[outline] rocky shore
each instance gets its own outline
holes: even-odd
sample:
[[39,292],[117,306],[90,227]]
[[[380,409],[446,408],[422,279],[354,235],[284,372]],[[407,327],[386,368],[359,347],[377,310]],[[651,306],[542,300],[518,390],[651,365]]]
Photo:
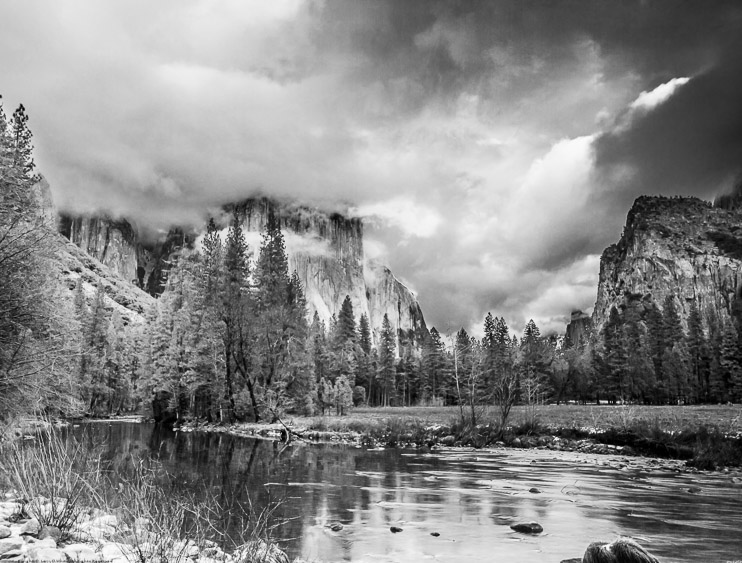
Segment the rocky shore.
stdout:
[[[605,443],[596,438],[564,438],[553,435],[510,435],[483,448],[473,447],[471,442],[463,441],[448,433],[447,428],[439,425],[434,425],[427,428],[423,439],[411,436],[407,439],[403,436],[394,440],[393,447],[426,448],[431,450],[458,449],[480,449],[491,450],[506,449],[539,450],[580,454],[587,454],[599,464],[608,463],[620,467],[639,464],[654,469],[696,472],[698,469],[688,465],[686,460],[646,455],[632,447]],[[296,440],[311,443],[336,443],[359,447],[377,448],[390,446],[388,438],[370,435],[358,432],[322,431],[298,426],[294,427],[277,424],[236,423],[230,425],[200,422],[186,422],[175,429],[181,432],[193,432],[224,433],[235,436],[273,440],[288,441]],[[721,471],[729,472],[729,468],[721,468]]]
[[[29,515],[25,508],[30,504],[10,493],[6,493],[0,504],[0,561],[90,562],[131,563],[142,561],[168,563],[289,563],[289,557],[276,546],[260,540],[251,541],[239,547],[230,553],[224,551],[215,542],[206,540],[200,543],[190,540],[179,540],[153,533],[150,529],[150,522],[145,518],[138,519],[132,527],[120,522],[116,516],[97,509],[92,509],[81,514],[71,529],[61,530],[57,527],[41,524],[53,509],[50,502],[33,502],[34,507],[40,507],[37,516]],[[64,499],[57,499],[57,506],[64,503]]]

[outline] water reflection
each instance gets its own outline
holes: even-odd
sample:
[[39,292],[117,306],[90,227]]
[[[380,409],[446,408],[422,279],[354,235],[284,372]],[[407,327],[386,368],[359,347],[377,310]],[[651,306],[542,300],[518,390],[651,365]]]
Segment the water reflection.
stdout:
[[[301,556],[309,561],[408,562],[429,560],[457,562],[497,560],[551,562],[580,555],[590,541],[622,534],[634,536],[659,557],[680,562],[742,559],[740,500],[742,496],[742,480],[723,474],[705,476],[582,463],[545,451],[427,453],[392,450],[374,451],[335,445],[292,445],[213,434],[177,433],[147,424],[90,424],[85,438],[92,445],[102,443],[102,459],[122,468],[134,458],[144,455],[156,456],[184,489],[216,495],[224,506],[249,500],[257,507],[281,499],[277,516],[287,519],[277,532],[285,549],[293,556]],[[545,529],[540,536],[527,536],[510,531],[510,523],[536,519]],[[240,532],[226,514],[222,526],[235,536]],[[344,528],[335,533],[324,525],[337,520]],[[390,526],[402,527],[403,533],[390,533]],[[533,486],[541,490],[540,495],[528,492]]]

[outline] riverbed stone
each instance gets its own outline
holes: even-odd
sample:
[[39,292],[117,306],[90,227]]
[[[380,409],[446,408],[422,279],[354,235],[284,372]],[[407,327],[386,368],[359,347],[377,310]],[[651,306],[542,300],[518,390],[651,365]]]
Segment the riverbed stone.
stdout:
[[10,550],[0,554],[0,561],[11,561],[20,560],[23,556],[23,552],[19,548],[14,550]]
[[327,528],[334,532],[338,532],[342,531],[344,527],[342,523],[338,522],[331,522],[326,525]]
[[543,530],[542,526],[536,522],[524,522],[522,523],[517,523],[510,526],[511,529],[515,531],[520,533],[531,534],[540,534]]
[[659,560],[652,555],[640,545],[636,542],[628,538],[618,538],[610,543],[604,542],[594,542],[589,545],[584,554],[582,560],[585,563],[659,563]]
[[64,547],[63,552],[73,561],[96,561],[100,560],[99,554],[96,554],[93,548],[87,544],[79,543],[77,544],[71,544]]
[[0,539],[3,539],[11,536],[11,531],[9,527],[0,525]]
[[36,536],[40,532],[41,526],[39,522],[36,518],[31,518],[23,524],[20,530],[20,535],[29,535]]
[[540,494],[542,491],[539,489],[535,487],[533,487],[529,489],[529,492],[533,494]]
[[62,535],[61,531],[58,527],[54,526],[42,526],[37,537],[41,540],[49,538],[53,539],[56,542],[58,542]]
[[55,548],[35,545],[26,551],[25,556],[28,559],[36,561],[60,561],[58,562],[66,561],[66,556],[62,550]]
[[444,446],[453,446],[455,442],[455,437],[452,435],[449,435],[442,437],[440,443]]
[[23,545],[23,540],[18,537],[9,537],[0,541],[0,556],[8,552],[21,549]]
[[117,543],[106,543],[101,549],[100,554],[101,558],[107,560],[126,559],[128,551],[125,546]]
[[393,533],[399,533],[403,531],[403,529],[399,527],[395,526],[391,526],[389,530]]

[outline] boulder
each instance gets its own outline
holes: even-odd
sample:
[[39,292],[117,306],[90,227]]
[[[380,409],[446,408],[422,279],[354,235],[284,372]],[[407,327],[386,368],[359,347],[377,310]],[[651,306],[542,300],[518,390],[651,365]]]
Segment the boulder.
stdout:
[[540,494],[542,491],[539,489],[534,487],[530,489],[529,488],[529,492],[533,494]]
[[100,555],[102,559],[109,560],[126,559],[129,552],[125,549],[127,548],[117,543],[108,543],[103,546],[101,550]]
[[595,542],[590,544],[583,555],[582,562],[585,563],[659,563],[658,559],[653,556],[637,543],[628,538],[619,538],[610,543],[602,542]]
[[38,539],[43,540],[49,538],[53,539],[57,543],[60,539],[62,534],[60,529],[55,526],[42,526],[40,532],[39,530]]
[[77,543],[79,544],[73,544],[66,546],[63,550],[70,561],[100,561],[100,555],[95,553],[95,552],[91,546],[87,544]]
[[453,446],[455,442],[455,437],[452,435],[447,435],[442,438],[440,442],[442,446]]
[[48,537],[43,539],[34,541],[28,543],[35,548],[57,548],[57,543],[52,537]]
[[34,561],[44,561],[55,562],[57,561],[61,562],[66,561],[66,556],[62,550],[54,548],[35,545],[27,550],[25,555],[27,559]]
[[392,527],[391,525],[390,530],[392,533],[399,533],[403,531],[403,529],[399,527],[393,526]]
[[9,527],[4,526],[0,526],[0,539],[3,539],[11,536],[11,531]]
[[0,541],[0,556],[8,552],[22,549],[23,544],[23,540],[18,537],[11,537],[1,540]]
[[41,528],[39,521],[35,518],[31,518],[23,524],[20,530],[20,535],[29,535],[36,536],[40,532]]
[[325,525],[325,527],[329,528],[331,531],[336,532],[342,531],[344,527],[340,522],[331,522]]
[[0,561],[10,560],[15,561],[21,560],[23,553],[22,549],[16,549],[14,550],[10,550],[0,554]]
[[510,526],[511,529],[515,531],[520,533],[531,534],[540,534],[543,530],[542,526],[536,522],[525,522],[523,523],[517,523]]

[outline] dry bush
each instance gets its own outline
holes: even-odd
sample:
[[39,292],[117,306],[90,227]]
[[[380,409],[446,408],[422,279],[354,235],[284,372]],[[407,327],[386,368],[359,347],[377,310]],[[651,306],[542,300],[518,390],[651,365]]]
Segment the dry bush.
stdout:
[[87,507],[97,504],[103,475],[97,455],[89,450],[78,440],[61,436],[59,430],[48,424],[45,429],[36,435],[35,440],[16,440],[8,442],[3,448],[0,460],[0,471],[11,488],[24,500],[23,510],[29,516],[37,518],[42,525],[58,527],[64,535],[69,534],[83,517]]

